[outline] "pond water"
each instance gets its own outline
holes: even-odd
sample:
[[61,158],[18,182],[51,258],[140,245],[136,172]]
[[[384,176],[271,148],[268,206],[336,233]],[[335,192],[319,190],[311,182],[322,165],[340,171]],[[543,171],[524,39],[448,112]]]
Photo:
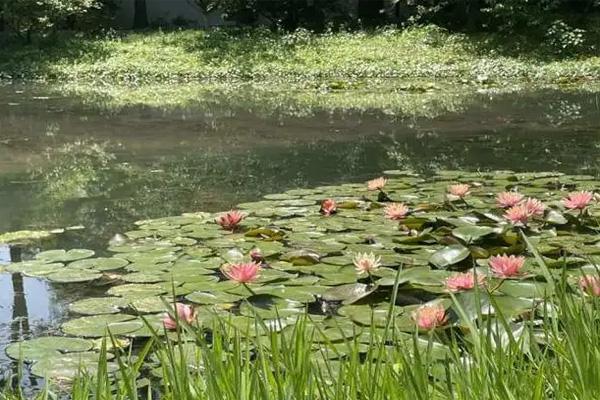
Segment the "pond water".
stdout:
[[[384,105],[363,107],[337,106],[316,102],[301,113],[303,103],[293,98],[264,104],[261,98],[243,90],[234,97],[221,93],[203,94],[181,105],[140,104],[116,106],[78,94],[65,94],[44,86],[0,85],[0,232],[78,227],[53,236],[49,240],[24,248],[0,247],[0,263],[27,259],[43,248],[91,248],[102,253],[113,234],[129,230],[135,220],[179,214],[189,211],[220,211],[245,201],[258,200],[262,195],[294,188],[371,179],[387,169],[411,169],[426,174],[442,169],[557,171],[597,175],[600,169],[597,156],[600,148],[600,95],[595,92],[547,89],[513,92],[431,93],[426,104],[416,102],[411,112]],[[56,332],[58,324],[68,317],[64,305],[82,296],[94,294],[94,289],[76,285],[57,285],[15,274],[0,274],[0,349],[15,339]],[[420,94],[396,93],[392,96],[419,98]],[[9,360],[0,353],[0,365],[9,366]]]

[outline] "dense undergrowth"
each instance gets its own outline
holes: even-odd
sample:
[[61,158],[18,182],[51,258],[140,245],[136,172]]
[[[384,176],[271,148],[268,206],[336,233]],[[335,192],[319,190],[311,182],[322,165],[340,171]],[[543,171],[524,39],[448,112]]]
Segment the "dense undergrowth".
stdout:
[[574,54],[563,55],[550,41],[537,41],[513,35],[510,40],[496,35],[470,35],[451,33],[433,26],[402,29],[316,34],[301,30],[290,34],[274,33],[267,30],[187,30],[163,32],[124,33],[93,37],[81,34],[59,34],[30,45],[14,42],[4,43],[0,48],[0,76],[6,79],[22,79],[101,84],[204,83],[210,81],[222,84],[252,81],[266,85],[286,83],[303,88],[352,89],[364,79],[381,78],[440,79],[446,82],[487,84],[515,82],[528,83],[570,83],[595,80],[600,76],[600,59],[593,45]]

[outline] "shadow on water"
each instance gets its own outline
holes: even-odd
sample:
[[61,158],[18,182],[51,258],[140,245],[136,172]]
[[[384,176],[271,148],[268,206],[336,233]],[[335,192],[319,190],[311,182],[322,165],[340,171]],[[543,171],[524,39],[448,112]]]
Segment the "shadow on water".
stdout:
[[[89,248],[101,251],[113,234],[130,230],[134,220],[178,214],[190,211],[220,211],[261,196],[293,188],[367,180],[387,169],[410,169],[427,175],[439,169],[477,169],[550,170],[597,175],[600,169],[596,159],[600,145],[599,95],[592,91],[535,90],[512,93],[466,91],[429,91],[419,94],[396,91],[377,95],[372,93],[286,94],[249,90],[225,91],[179,88],[145,97],[143,92],[115,91],[87,93],[81,91],[57,92],[53,88],[22,86],[0,87],[0,232],[57,228],[81,225],[84,229],[56,235],[42,245],[15,253],[15,248],[0,247],[1,261],[31,258],[41,248]],[[69,285],[55,285],[18,275],[0,274],[0,348],[15,339],[52,333],[66,316],[65,305],[96,289]],[[5,355],[0,352],[0,365],[9,365]]]

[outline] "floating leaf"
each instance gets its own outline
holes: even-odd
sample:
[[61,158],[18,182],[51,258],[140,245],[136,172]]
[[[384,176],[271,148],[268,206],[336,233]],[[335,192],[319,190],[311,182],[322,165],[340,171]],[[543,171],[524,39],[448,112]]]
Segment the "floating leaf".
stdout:
[[81,249],[73,249],[68,251],[62,250],[50,250],[39,253],[36,255],[36,259],[45,261],[50,263],[57,262],[68,262],[88,258],[93,256],[95,252],[91,250]]
[[93,342],[84,339],[53,336],[36,338],[20,342],[16,342],[12,343],[6,347],[6,354],[10,357],[16,360],[21,360],[29,362],[40,360],[51,357],[58,356],[65,353],[80,352],[91,350],[93,346]]
[[452,230],[452,234],[456,237],[462,240],[466,243],[471,243],[477,241],[482,238],[491,234],[496,230],[490,227],[473,225],[472,226],[466,225]]
[[460,262],[464,260],[468,257],[470,253],[469,249],[461,245],[450,245],[452,246],[447,246],[435,252],[431,257],[429,261],[435,266],[440,269],[445,269]]

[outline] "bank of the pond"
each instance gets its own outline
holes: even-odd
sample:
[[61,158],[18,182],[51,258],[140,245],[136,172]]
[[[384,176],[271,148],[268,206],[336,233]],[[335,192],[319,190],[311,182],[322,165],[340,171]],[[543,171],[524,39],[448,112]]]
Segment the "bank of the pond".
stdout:
[[537,45],[512,37],[510,44],[500,38],[451,34],[433,26],[403,30],[383,30],[375,32],[331,33],[318,35],[305,32],[277,34],[259,30],[232,33],[224,30],[128,33],[93,38],[76,35],[64,35],[49,41],[28,46],[21,43],[4,44],[0,49],[0,76],[6,79],[38,79],[48,81],[106,83],[173,83],[217,81],[221,83],[252,81],[271,85],[285,83],[296,87],[324,89],[350,89],[368,87],[368,80],[374,78],[419,78],[485,85],[503,85],[516,82],[568,83],[597,80],[600,76],[600,60],[595,50],[570,58],[559,56],[542,43]]

